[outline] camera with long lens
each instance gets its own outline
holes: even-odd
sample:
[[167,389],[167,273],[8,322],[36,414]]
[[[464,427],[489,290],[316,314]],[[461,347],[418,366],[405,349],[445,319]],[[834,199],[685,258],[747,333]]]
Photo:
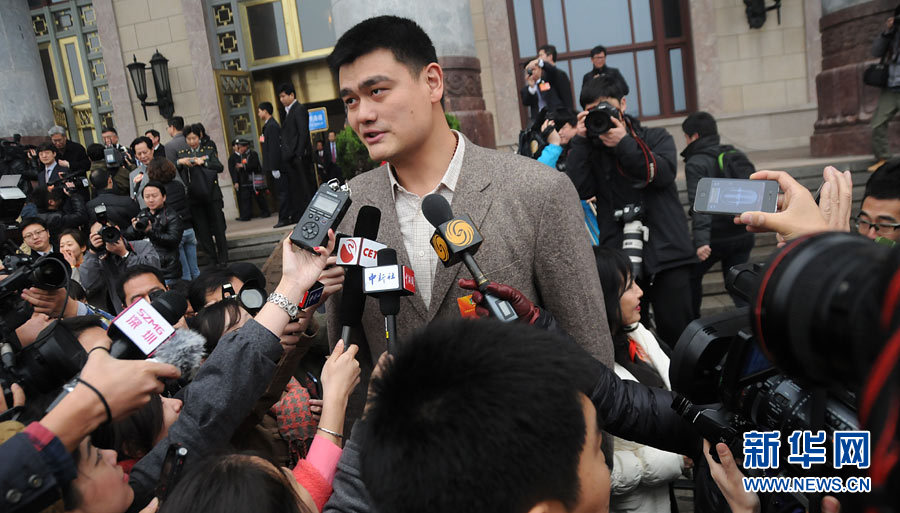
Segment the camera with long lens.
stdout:
[[645,242],[649,240],[649,227],[645,226],[642,221],[644,214],[643,206],[639,204],[627,204],[621,209],[615,211],[614,216],[615,220],[623,224],[623,241],[622,245],[623,251],[629,259],[632,265],[632,276],[639,279],[642,275],[644,241]]
[[21,144],[21,134],[14,134],[12,141],[6,140],[0,141],[0,175],[4,175],[17,174],[28,180],[38,180],[38,175],[43,166],[35,155],[33,158],[29,153],[32,150],[37,150],[35,146]]
[[607,102],[600,102],[597,106],[591,109],[585,119],[585,126],[587,133],[587,137],[592,139],[601,136],[616,126],[611,118],[619,118],[620,114],[618,108]]
[[[671,387],[679,394],[672,406],[709,441],[727,443],[738,461],[742,461],[743,434],[752,431],[781,431],[780,473],[791,477],[815,475],[815,471],[788,462],[787,437],[796,430],[825,431],[827,459],[833,458],[834,431],[871,430],[872,459],[876,462],[882,456],[875,451],[880,439],[896,444],[898,432],[883,429],[890,407],[900,400],[897,357],[885,358],[897,327],[900,290],[900,248],[890,249],[853,234],[826,233],[796,239],[774,254],[766,264],[744,264],[730,268],[726,284],[728,291],[748,301],[751,306],[693,321],[686,329],[676,345],[670,368]],[[881,486],[894,490],[900,483],[900,471],[887,470]],[[835,471],[829,464],[828,474],[843,476],[864,473],[850,466]],[[848,505],[861,498],[848,495],[839,500]],[[884,377],[873,387],[873,376]],[[898,507],[896,493],[891,500]],[[848,506],[854,512],[863,508]]]
[[[119,241],[121,237],[121,231],[115,226],[110,225],[109,221],[107,207],[103,204],[99,205],[95,206],[94,211],[97,221],[102,227],[99,233],[104,243],[115,243]],[[93,249],[100,254],[106,253],[105,245]]]
[[104,148],[104,160],[108,170],[116,170],[123,166],[125,161],[122,151],[116,146],[111,145]]
[[146,231],[149,225],[152,220],[152,216],[149,212],[145,211],[141,211],[138,215],[135,220],[135,229],[141,232]]

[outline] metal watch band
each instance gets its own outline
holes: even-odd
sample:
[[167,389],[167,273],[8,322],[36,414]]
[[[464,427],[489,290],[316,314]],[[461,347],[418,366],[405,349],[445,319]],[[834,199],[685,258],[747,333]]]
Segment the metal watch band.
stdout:
[[268,296],[267,301],[274,304],[279,307],[287,313],[292,321],[297,319],[299,312],[299,308],[294,304],[285,296],[277,292],[273,292]]

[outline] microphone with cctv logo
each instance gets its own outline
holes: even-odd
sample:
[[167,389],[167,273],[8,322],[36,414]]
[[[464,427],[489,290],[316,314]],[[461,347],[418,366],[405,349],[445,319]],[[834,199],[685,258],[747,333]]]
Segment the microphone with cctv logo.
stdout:
[[473,256],[483,242],[483,238],[470,218],[466,215],[454,216],[450,205],[444,197],[437,194],[430,194],[423,199],[422,210],[425,218],[437,229],[431,239],[431,245],[446,268],[462,261],[474,277],[479,290],[484,296],[486,305],[492,316],[504,322],[515,321],[518,317],[510,303],[487,293],[487,287],[490,282],[479,268]]
[[[373,244],[378,235],[381,213],[377,207],[366,205],[359,209],[352,239],[343,239],[339,248],[337,261],[340,266],[343,260],[350,262],[358,262],[345,268],[345,275],[340,306],[340,319],[342,327],[341,337],[346,343],[350,343],[351,329],[356,329],[360,327],[365,304],[365,297],[363,290],[362,275],[363,271],[359,264],[363,244],[359,241],[354,249],[343,244],[344,240],[364,240]],[[375,247],[370,244],[364,247]]]
[[385,317],[385,333],[389,353],[396,345],[396,317],[400,309],[400,296],[416,294],[414,272],[406,266],[398,265],[397,252],[391,248],[386,248],[378,252],[378,266],[363,269],[363,288],[365,293],[377,297],[379,301],[380,310]]

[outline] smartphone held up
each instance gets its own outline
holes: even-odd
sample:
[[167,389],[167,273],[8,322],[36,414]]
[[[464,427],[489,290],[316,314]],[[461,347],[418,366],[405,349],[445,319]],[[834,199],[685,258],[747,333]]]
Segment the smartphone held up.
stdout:
[[750,211],[758,211],[772,213],[776,212],[779,189],[778,182],[771,180],[759,180],[716,178],[702,178],[698,183],[693,208],[695,212],[703,214],[715,214],[735,216]]

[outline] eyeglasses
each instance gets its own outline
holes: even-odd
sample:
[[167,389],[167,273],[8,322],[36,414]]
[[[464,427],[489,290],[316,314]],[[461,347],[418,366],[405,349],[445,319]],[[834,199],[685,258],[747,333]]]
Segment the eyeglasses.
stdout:
[[858,216],[852,219],[856,225],[857,229],[860,233],[867,233],[871,228],[875,228],[876,233],[887,234],[893,233],[900,225],[900,223],[874,223],[867,219]]
[[23,234],[23,239],[26,240],[33,240],[47,231],[46,229],[41,229],[29,233],[27,234]]

